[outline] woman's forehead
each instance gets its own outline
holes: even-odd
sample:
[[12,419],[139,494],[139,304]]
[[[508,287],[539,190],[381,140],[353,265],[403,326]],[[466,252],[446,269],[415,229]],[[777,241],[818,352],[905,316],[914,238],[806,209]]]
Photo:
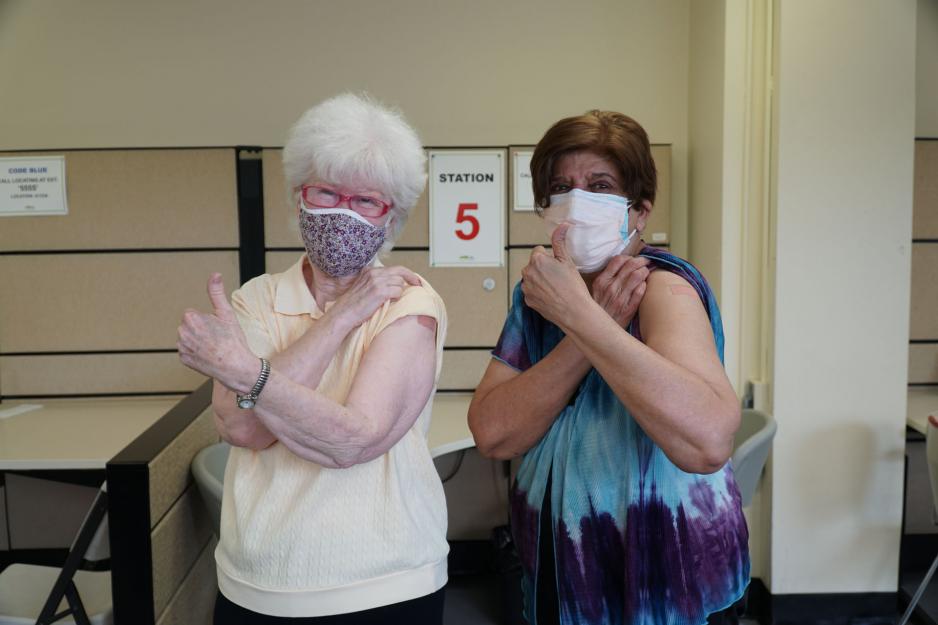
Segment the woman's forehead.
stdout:
[[325,186],[345,194],[366,194],[386,198],[390,195],[373,181],[357,178],[351,178],[336,180],[329,180],[315,176],[311,176],[306,183],[308,185]]
[[571,176],[582,177],[596,176],[605,174],[618,179],[618,171],[612,161],[602,155],[589,151],[577,151],[564,154],[554,162],[552,177],[567,177]]

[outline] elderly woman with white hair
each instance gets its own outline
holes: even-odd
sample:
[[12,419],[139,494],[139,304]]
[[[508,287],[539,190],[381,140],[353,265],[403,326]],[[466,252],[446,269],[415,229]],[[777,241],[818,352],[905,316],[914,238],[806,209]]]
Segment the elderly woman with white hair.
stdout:
[[307,252],[286,272],[253,278],[233,294],[229,305],[219,274],[211,276],[208,287],[213,313],[185,312],[179,331],[179,354],[184,364],[213,378],[215,423],[222,438],[233,445],[226,470],[220,540],[215,554],[219,589],[215,610],[215,624],[308,623],[441,623],[447,570],[446,511],[443,489],[426,445],[432,397],[440,369],[446,324],[444,303],[426,281],[405,267],[383,267],[375,256],[390,248],[426,183],[425,155],[417,135],[401,116],[363,97],[344,94],[309,109],[293,127],[283,152],[284,168]]

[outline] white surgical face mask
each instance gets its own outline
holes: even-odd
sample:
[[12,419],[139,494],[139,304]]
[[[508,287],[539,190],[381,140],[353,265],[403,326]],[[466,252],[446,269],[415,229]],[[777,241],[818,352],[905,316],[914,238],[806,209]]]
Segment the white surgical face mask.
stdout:
[[629,232],[628,217],[632,202],[628,199],[617,195],[596,193],[573,188],[570,192],[550,196],[550,206],[543,211],[548,237],[552,235],[557,226],[563,223],[571,224],[566,235],[566,250],[581,273],[591,273],[601,270],[612,257],[623,252],[638,229]]

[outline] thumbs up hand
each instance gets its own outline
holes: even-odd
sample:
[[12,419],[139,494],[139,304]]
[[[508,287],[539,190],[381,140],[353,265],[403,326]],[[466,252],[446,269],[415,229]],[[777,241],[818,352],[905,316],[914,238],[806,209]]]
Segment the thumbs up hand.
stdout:
[[526,304],[563,329],[572,312],[589,303],[591,297],[584,281],[566,250],[566,236],[570,224],[560,224],[552,234],[552,254],[548,253],[543,247],[539,246],[533,250],[528,265],[522,269],[522,289]]
[[258,358],[251,352],[234,310],[226,296],[222,276],[215,272],[209,279],[207,286],[208,296],[213,309],[212,313],[203,313],[190,308],[184,312],[178,331],[177,347],[180,359],[184,365],[218,381],[231,390],[244,394],[252,388],[259,370]]

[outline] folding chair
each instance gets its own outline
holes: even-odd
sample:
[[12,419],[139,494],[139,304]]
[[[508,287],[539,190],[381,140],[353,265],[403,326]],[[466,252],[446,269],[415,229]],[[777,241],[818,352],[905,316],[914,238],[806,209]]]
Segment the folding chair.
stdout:
[[735,478],[740,491],[743,506],[748,506],[751,502],[771,448],[771,444],[777,430],[777,422],[766,413],[753,409],[742,410],[740,427],[735,436],[732,464]]
[[62,568],[14,563],[0,573],[0,625],[47,625],[53,623],[64,625],[111,625],[113,621],[110,575],[108,570],[110,557],[107,522],[107,498],[106,485],[102,485],[78,531]]
[[[933,519],[938,508],[938,418],[929,415],[926,433],[926,456],[933,499]],[[938,567],[938,556],[936,556],[922,581],[913,596],[905,612],[899,622],[900,625],[906,625],[921,597]]]

